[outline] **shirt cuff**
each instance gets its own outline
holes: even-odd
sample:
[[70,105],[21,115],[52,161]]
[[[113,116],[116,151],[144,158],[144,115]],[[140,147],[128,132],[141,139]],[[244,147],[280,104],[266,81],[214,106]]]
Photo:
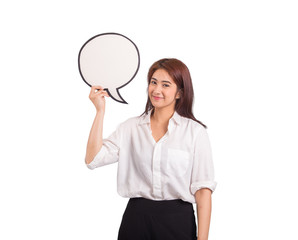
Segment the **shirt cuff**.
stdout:
[[215,181],[207,181],[203,182],[196,182],[191,184],[191,192],[194,196],[196,192],[197,191],[203,188],[207,188],[211,190],[213,194],[214,190],[215,191],[217,184]]
[[92,161],[88,164],[86,164],[87,167],[92,170],[103,165],[102,162],[103,157],[106,153],[107,152],[106,148],[102,145],[101,149],[100,150],[96,155]]

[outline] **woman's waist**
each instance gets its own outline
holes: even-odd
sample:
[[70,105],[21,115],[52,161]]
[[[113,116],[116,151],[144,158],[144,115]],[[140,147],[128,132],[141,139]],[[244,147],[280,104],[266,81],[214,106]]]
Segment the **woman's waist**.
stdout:
[[188,212],[193,213],[193,204],[188,202],[186,202],[180,199],[168,200],[155,200],[139,197],[135,198],[130,198],[127,207],[128,208],[132,209],[137,212],[155,214],[175,214],[184,213]]

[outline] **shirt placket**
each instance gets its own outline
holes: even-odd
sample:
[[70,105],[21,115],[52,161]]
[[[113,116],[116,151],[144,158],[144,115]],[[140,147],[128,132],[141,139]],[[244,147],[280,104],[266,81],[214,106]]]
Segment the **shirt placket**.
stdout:
[[155,142],[153,153],[152,168],[153,182],[152,180],[153,188],[153,194],[155,198],[159,199],[163,199],[162,192],[162,181],[161,162],[162,160],[161,155],[163,142],[167,139],[169,135],[172,130],[173,126],[171,121],[170,121],[168,126],[168,130],[166,134],[157,142]]
[[162,144],[159,140],[159,142],[155,144],[153,155],[153,193],[156,198],[162,198],[162,192],[161,185],[162,187],[161,170],[161,146]]

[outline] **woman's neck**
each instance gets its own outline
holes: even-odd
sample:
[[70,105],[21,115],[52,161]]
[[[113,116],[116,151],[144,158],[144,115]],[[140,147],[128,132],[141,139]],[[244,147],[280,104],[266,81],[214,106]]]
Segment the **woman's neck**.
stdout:
[[155,122],[159,124],[168,123],[169,119],[173,116],[175,110],[173,109],[174,110],[164,109],[156,109],[155,107],[153,114],[151,115],[151,119],[155,121]]

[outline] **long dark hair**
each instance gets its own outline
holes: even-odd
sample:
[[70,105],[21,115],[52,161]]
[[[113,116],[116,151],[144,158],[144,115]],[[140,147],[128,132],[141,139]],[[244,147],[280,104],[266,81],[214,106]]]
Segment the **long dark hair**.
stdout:
[[[195,118],[192,111],[194,94],[192,82],[189,70],[185,64],[179,60],[174,58],[165,58],[155,62],[150,68],[148,72],[147,79],[149,85],[152,77],[155,71],[159,69],[164,69],[171,77],[174,81],[177,86],[177,89],[180,90],[180,98],[176,100],[175,111],[180,115],[184,117],[189,118],[199,123],[206,128],[208,127]],[[144,114],[148,114],[149,111],[154,108],[148,96]]]

